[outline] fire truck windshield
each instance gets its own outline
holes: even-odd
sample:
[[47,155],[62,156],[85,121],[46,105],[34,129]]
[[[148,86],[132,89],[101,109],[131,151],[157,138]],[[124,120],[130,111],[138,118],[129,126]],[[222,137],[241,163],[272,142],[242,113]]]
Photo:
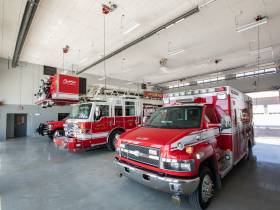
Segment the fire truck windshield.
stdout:
[[167,107],[158,109],[151,117],[149,121],[146,126],[146,127],[159,128],[183,129],[190,128],[199,128],[200,126],[201,119],[202,113],[202,107],[196,106],[182,106],[178,107]]
[[78,104],[73,106],[72,111],[70,117],[72,119],[88,119],[90,115],[92,106],[92,104],[90,103],[86,104]]

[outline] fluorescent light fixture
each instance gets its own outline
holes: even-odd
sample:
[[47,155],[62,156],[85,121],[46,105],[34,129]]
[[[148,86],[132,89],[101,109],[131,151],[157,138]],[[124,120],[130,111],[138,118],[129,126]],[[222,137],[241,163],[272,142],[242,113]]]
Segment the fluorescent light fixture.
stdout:
[[161,69],[160,70],[164,73],[168,74],[169,72],[167,67],[163,66],[159,68]]
[[140,26],[140,23],[136,23],[129,28],[123,32],[123,34],[127,34],[131,32]]
[[200,5],[199,8],[205,7],[206,6],[216,1],[217,0],[209,0],[205,2]]
[[184,52],[186,50],[182,49],[180,49],[178,50],[172,51],[168,53],[168,56],[172,56],[180,54]]
[[251,56],[252,55],[255,55],[259,53],[260,51],[261,55],[263,53],[272,52],[273,50],[273,48],[272,47],[268,47],[266,48],[262,48],[264,49],[250,51]]
[[80,64],[85,62],[89,59],[87,58],[85,58],[81,60],[80,63]]
[[173,26],[175,24],[173,23],[169,25],[164,29],[167,29]]
[[268,23],[268,19],[269,18],[265,17],[264,18],[258,21],[255,21],[251,23],[241,26],[238,26],[236,29],[237,32],[241,32],[246,31],[251,29],[265,24]]
[[102,77],[97,80],[101,81],[105,80],[105,77]]
[[177,24],[183,21],[184,20],[186,19],[184,18],[181,19],[174,23]]
[[36,116],[40,116],[42,114],[38,113],[33,114]]

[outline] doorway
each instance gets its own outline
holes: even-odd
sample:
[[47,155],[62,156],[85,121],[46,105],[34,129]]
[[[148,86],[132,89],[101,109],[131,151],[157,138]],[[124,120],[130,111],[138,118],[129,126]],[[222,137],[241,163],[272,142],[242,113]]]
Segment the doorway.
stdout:
[[27,114],[7,114],[6,135],[6,139],[13,138],[23,137],[27,136]]

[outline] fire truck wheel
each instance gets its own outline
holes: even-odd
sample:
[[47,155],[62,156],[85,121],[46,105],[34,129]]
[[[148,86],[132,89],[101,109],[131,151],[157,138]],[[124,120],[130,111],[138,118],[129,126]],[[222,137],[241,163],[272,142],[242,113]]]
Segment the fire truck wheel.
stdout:
[[215,190],[213,175],[211,171],[208,167],[204,166],[203,166],[200,171],[200,182],[199,186],[196,190],[196,191],[191,194],[188,198],[188,200],[189,204],[193,206],[196,209],[204,209],[208,207],[211,201],[214,194],[214,188]]
[[116,136],[119,135],[125,131],[120,130],[116,130],[114,131],[110,134],[110,135],[108,139],[107,146],[107,148],[111,151],[115,151],[115,147],[116,141],[116,139],[117,141]]

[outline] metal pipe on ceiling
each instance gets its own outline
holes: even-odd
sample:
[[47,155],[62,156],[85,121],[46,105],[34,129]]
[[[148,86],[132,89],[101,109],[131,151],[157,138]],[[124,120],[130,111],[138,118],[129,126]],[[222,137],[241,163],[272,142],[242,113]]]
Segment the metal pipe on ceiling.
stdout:
[[16,42],[15,50],[14,50],[12,62],[12,67],[14,67],[14,68],[19,65],[18,64],[22,49],[29,30],[40,0],[28,0],[26,4],[23,16],[18,34]]
[[199,7],[195,7],[195,8],[187,12],[168,22],[149,32],[133,41],[116,50],[102,58],[96,61],[90,65],[81,70],[76,73],[79,74],[80,74],[91,68],[104,61],[114,56],[131,47],[148,38],[162,30],[165,29],[179,21],[184,19],[194,14],[199,12]]

